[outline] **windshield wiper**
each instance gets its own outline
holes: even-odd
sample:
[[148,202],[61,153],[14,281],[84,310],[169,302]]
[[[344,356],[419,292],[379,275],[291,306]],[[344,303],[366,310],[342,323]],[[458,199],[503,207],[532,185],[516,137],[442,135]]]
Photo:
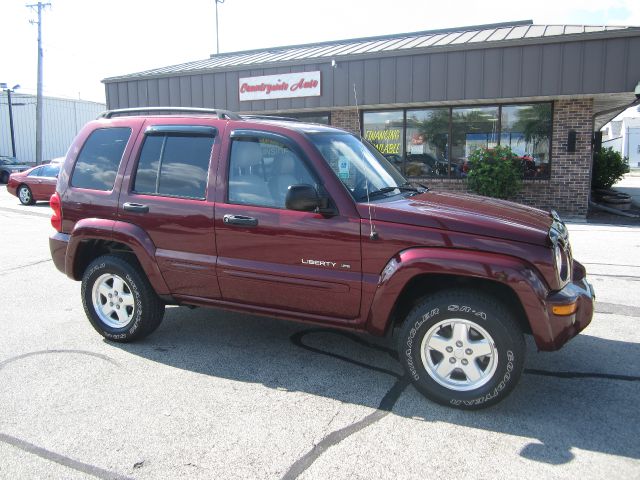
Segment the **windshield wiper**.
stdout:
[[396,189],[402,191],[409,191],[417,193],[421,192],[416,188],[412,186],[408,182],[404,184],[397,186],[392,186],[384,187],[380,189],[369,192],[368,195],[364,195],[358,198],[357,201],[361,201],[370,198],[382,195],[388,193],[392,192]]

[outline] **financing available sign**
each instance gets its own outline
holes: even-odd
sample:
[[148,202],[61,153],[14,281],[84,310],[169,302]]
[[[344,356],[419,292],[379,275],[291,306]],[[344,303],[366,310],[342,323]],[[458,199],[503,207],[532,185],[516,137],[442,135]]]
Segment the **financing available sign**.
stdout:
[[239,101],[245,101],[308,97],[321,95],[321,71],[313,71],[311,72],[303,72],[252,77],[239,78]]

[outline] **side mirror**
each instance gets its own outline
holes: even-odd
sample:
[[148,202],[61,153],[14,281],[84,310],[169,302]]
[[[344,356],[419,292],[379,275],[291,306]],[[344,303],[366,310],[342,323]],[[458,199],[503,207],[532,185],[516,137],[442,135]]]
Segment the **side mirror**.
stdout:
[[314,211],[320,208],[320,199],[316,190],[313,186],[305,184],[301,185],[291,185],[288,189],[285,200],[285,205],[287,209],[299,211]]

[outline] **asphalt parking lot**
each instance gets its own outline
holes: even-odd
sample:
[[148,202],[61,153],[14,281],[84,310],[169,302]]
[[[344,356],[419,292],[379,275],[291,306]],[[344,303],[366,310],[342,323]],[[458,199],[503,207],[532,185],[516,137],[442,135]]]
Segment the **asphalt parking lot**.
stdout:
[[80,298],[80,286],[55,270],[48,252],[49,206],[45,203],[25,208],[0,185],[0,478],[150,478],[226,479],[483,478],[640,478],[640,226],[571,223],[570,228],[575,257],[585,263],[598,297],[595,319],[586,331],[556,353],[538,353],[530,341],[524,375],[512,396],[494,408],[470,413],[444,408],[426,400],[407,382],[385,341],[269,319],[205,309],[169,308],[160,329],[142,342],[124,345],[104,341],[86,321]]

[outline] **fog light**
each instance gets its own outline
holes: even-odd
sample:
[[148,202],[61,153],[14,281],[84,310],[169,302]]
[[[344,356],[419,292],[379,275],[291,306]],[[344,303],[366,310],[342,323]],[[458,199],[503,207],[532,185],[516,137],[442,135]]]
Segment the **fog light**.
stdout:
[[552,310],[555,315],[564,316],[570,315],[576,312],[577,310],[577,302],[572,302],[574,303],[563,305],[553,305]]

